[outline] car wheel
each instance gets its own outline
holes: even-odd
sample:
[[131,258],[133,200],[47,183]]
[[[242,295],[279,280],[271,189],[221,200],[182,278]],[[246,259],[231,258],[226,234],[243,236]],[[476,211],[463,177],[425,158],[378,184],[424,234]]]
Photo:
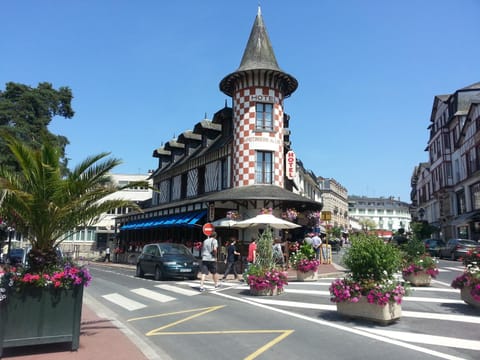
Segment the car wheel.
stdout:
[[136,269],[136,277],[140,277],[140,278],[144,277],[144,273],[140,265],[141,264],[137,264]]
[[156,266],[154,275],[154,279],[157,281],[159,281],[163,279],[163,273],[160,267],[158,266]]
[[456,260],[455,256],[455,252],[453,251],[452,250],[451,256],[452,257],[450,257],[452,261],[455,261]]

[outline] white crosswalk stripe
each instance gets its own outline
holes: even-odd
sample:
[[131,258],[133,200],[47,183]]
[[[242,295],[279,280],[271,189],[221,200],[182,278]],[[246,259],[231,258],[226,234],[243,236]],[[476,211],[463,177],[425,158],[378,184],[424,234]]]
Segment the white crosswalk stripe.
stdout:
[[150,299],[156,301],[163,303],[175,300],[175,298],[167,295],[164,295],[158,292],[151,290],[143,288],[137,288],[139,289],[135,289],[129,290],[136,294]]
[[449,347],[480,351],[480,341],[473,340],[469,340],[458,338],[432,335],[397,331],[389,330],[366,328],[367,327],[357,327],[357,329],[377,334],[383,336],[396,339],[398,340],[424,344],[442,346]]
[[167,284],[162,284],[160,285],[155,285],[155,287],[164,290],[169,291],[183,295],[187,296],[191,296],[200,295],[199,291],[197,291],[176,286]]
[[103,295],[102,297],[111,302],[127,310],[132,311],[144,308],[147,306],[143,304],[135,301],[131,299],[117,293],[113,293],[111,294]]

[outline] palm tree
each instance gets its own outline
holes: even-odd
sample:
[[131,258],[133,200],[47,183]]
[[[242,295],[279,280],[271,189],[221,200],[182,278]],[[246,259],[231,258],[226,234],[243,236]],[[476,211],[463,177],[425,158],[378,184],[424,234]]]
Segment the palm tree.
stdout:
[[81,225],[86,226],[95,222],[101,214],[119,207],[129,207],[139,210],[139,206],[130,201],[121,199],[103,200],[106,196],[128,187],[145,185],[145,182],[131,183],[124,187],[117,187],[110,181],[109,172],[122,162],[116,158],[105,159],[110,153],[101,153],[87,158],[65,176],[62,176],[61,151],[48,140],[43,140],[41,148],[37,150],[24,144],[6,132],[0,134],[18,163],[20,172],[0,165],[0,200],[0,217],[16,227],[30,242],[32,246],[29,256],[30,272],[42,272],[57,262],[56,248],[65,238],[65,234]]

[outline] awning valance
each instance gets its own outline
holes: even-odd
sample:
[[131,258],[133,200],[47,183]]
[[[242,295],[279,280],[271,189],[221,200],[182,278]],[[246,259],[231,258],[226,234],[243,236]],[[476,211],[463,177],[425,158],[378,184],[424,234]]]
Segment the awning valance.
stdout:
[[160,227],[189,227],[193,226],[199,222],[206,215],[207,211],[202,209],[201,211],[197,211],[180,214],[170,215],[135,221],[130,222],[120,227],[120,230],[129,230],[144,229]]

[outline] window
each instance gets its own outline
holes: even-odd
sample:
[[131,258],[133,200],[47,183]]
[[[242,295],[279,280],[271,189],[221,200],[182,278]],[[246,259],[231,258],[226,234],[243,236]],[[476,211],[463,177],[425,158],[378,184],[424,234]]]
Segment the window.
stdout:
[[457,213],[458,215],[462,214],[466,212],[465,194],[464,190],[463,190],[456,192],[457,202]]
[[471,197],[472,209],[476,210],[480,209],[480,183],[473,184],[470,188]]
[[273,119],[272,115],[273,109],[273,104],[257,103],[256,106],[256,128],[260,130],[264,130],[271,131],[273,130],[273,123],[272,119]]
[[271,184],[272,182],[273,163],[272,158],[273,157],[271,152],[257,151],[256,156],[256,184]]

